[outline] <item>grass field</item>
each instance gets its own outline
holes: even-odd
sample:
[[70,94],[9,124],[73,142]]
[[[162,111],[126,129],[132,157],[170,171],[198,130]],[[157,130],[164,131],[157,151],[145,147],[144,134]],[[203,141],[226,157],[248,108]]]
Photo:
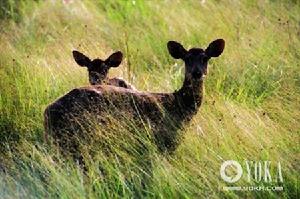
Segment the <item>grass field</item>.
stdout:
[[[163,0],[143,1],[138,0],[66,1],[23,1],[5,0],[0,3],[0,145],[0,171],[0,191],[0,198],[215,198],[296,198],[300,196],[300,58],[300,1],[258,0],[196,1]],[[185,47],[206,47],[213,39],[222,38],[227,42],[223,55],[210,62],[209,73],[205,81],[205,92],[204,101],[198,113],[184,131],[186,137],[173,155],[166,155],[158,153],[154,145],[148,142],[150,161],[153,169],[152,174],[144,173],[140,163],[143,159],[131,145],[133,138],[119,140],[114,138],[109,143],[117,154],[107,157],[100,147],[91,145],[94,157],[87,156],[88,170],[86,174],[73,162],[60,156],[56,148],[44,142],[43,112],[47,105],[73,88],[89,84],[86,69],[77,66],[73,59],[71,51],[76,49],[94,57],[104,58],[117,50],[121,50],[126,56],[120,68],[110,70],[110,77],[120,76],[130,82],[139,90],[157,92],[171,92],[179,88],[182,84],[184,68],[181,60],[174,60],[168,53],[166,46],[167,41],[174,40],[181,42]],[[220,166],[226,160],[235,160],[240,162],[245,173],[245,160],[254,161],[272,161],[271,166],[280,162],[284,181],[269,183],[252,181],[248,183],[246,172],[235,186],[283,186],[283,191],[223,191],[222,187],[230,184],[224,182],[220,176]],[[129,135],[117,124],[111,126],[109,134],[123,133]],[[145,175],[151,175],[151,182],[146,184],[140,183]],[[129,153],[122,152],[120,145],[127,146]],[[102,176],[99,166],[107,173]],[[271,175],[276,174],[276,169],[271,169]],[[143,134],[142,130],[136,129],[137,134]]]

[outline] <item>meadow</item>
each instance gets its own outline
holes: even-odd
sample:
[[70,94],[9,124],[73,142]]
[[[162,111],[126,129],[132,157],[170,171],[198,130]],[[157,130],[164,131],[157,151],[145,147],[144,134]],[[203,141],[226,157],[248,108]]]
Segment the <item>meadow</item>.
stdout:
[[[208,1],[153,0],[149,1],[135,0],[127,1],[115,0],[83,1],[67,0],[61,1],[5,0],[0,3],[0,198],[297,198],[300,194],[299,181],[300,175],[300,1],[258,0],[225,1],[215,0]],[[106,156],[101,147],[90,144],[94,157],[90,159],[87,153],[88,172],[84,174],[76,163],[61,156],[55,147],[44,142],[43,113],[47,105],[74,88],[88,85],[88,76],[85,68],[78,67],[72,56],[72,50],[76,49],[92,57],[105,58],[115,51],[122,50],[125,58],[120,67],[110,71],[110,77],[120,76],[135,86],[138,90],[156,92],[172,92],[182,85],[185,64],[180,60],[173,59],[168,53],[166,45],[169,40],[180,41],[186,48],[197,47],[205,47],[216,38],[223,38],[226,42],[224,53],[218,58],[210,61],[209,72],[205,80],[204,101],[198,113],[184,130],[184,139],[174,154],[168,155],[159,153],[154,145],[142,136],[144,130],[135,129],[136,134],[141,136],[126,139],[124,135],[130,135],[120,123],[111,124],[109,134],[114,135],[108,143],[116,155]],[[225,160],[247,161],[269,161],[273,164],[280,162],[284,181],[271,183],[248,181],[245,173],[235,186],[283,186],[283,191],[223,191],[222,187],[228,185],[220,176],[220,167]],[[139,166],[144,159],[133,147],[134,139],[143,139],[149,149],[150,163],[153,169],[150,175]],[[145,175],[150,176],[151,180],[148,184],[141,183]],[[271,169],[272,176],[277,171]],[[102,175],[101,170],[105,170],[106,175]],[[241,165],[246,172],[245,164]],[[121,148],[125,146],[127,153]]]

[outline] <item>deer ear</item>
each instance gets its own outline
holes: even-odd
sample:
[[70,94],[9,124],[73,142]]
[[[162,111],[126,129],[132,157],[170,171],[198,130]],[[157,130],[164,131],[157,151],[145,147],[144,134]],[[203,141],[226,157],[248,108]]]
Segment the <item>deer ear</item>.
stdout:
[[74,50],[72,53],[73,55],[73,57],[77,64],[81,66],[85,66],[88,67],[91,61],[88,57],[83,54],[79,52]]
[[106,66],[113,67],[117,67],[121,64],[123,57],[123,56],[122,52],[118,51],[114,53],[108,57],[105,61],[105,63],[108,65]]
[[169,52],[172,57],[176,59],[181,59],[179,58],[183,59],[185,56],[187,52],[183,46],[179,43],[175,41],[170,41],[167,43],[167,47]]
[[205,52],[208,57],[217,57],[221,55],[224,49],[225,45],[225,41],[222,39],[217,39],[210,43],[208,47],[206,48]]

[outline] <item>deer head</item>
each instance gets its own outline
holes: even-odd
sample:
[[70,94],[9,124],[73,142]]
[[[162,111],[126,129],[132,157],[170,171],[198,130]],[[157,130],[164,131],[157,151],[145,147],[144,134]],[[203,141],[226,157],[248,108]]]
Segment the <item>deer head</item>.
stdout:
[[89,76],[89,83],[93,85],[100,84],[106,81],[108,72],[111,67],[118,67],[122,61],[123,55],[120,51],[118,51],[110,55],[106,60],[102,60],[98,58],[93,60],[92,60],[88,57],[82,53],[78,51],[73,51],[73,55],[74,59],[79,66],[83,67],[87,67]]
[[225,46],[225,41],[222,39],[217,39],[209,44],[209,46],[204,50],[200,48],[192,48],[188,50],[187,50],[179,43],[175,41],[169,41],[167,45],[169,52],[173,58],[178,59],[182,59],[185,63],[185,78],[190,80],[192,82],[201,79],[208,73],[207,66],[209,59],[213,57],[217,57],[222,54],[223,51]]

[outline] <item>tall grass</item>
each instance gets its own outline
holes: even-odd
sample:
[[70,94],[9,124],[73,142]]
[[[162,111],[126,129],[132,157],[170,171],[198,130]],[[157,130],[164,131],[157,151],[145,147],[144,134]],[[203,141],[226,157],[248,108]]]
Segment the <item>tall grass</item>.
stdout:
[[[223,197],[234,198],[244,197],[253,198],[296,198],[299,191],[300,75],[300,39],[300,4],[296,1],[133,1],[21,1],[10,0],[0,4],[1,8],[0,37],[1,44],[0,57],[0,149],[1,153],[0,166],[7,168],[0,174],[0,198],[130,198],[134,197],[165,198],[219,198]],[[170,92],[181,87],[183,76],[183,62],[174,60],[167,52],[166,45],[168,40],[178,40],[186,47],[206,47],[208,43],[217,38],[224,38],[227,43],[222,57],[211,61],[208,75],[205,81],[205,98],[202,107],[189,126],[184,130],[185,138],[175,153],[171,155],[159,154],[152,143],[142,136],[149,132],[141,129],[125,130],[129,125],[112,123],[108,130],[98,129],[94,139],[84,148],[88,171],[84,174],[77,164],[59,154],[56,147],[44,143],[43,112],[47,105],[73,88],[88,84],[87,72],[72,60],[71,50],[77,49],[93,57],[104,58],[117,49],[125,53],[125,60],[119,68],[110,70],[110,76],[121,76],[140,90],[163,92]],[[219,175],[220,164],[226,159],[233,159],[241,162],[245,160],[269,160],[274,162],[280,161],[283,167],[284,183],[284,191],[280,192],[265,191],[227,192],[220,189],[225,184]],[[112,155],[107,155],[104,147],[99,147],[97,140],[103,135],[119,135],[106,140],[108,145],[113,149]],[[134,143],[144,143],[149,152],[146,158],[140,155]],[[245,176],[237,185],[248,185]],[[145,169],[145,164],[151,167],[151,172]],[[144,178],[150,178],[149,183],[143,183]],[[130,133],[135,132],[139,136],[131,137]]]

